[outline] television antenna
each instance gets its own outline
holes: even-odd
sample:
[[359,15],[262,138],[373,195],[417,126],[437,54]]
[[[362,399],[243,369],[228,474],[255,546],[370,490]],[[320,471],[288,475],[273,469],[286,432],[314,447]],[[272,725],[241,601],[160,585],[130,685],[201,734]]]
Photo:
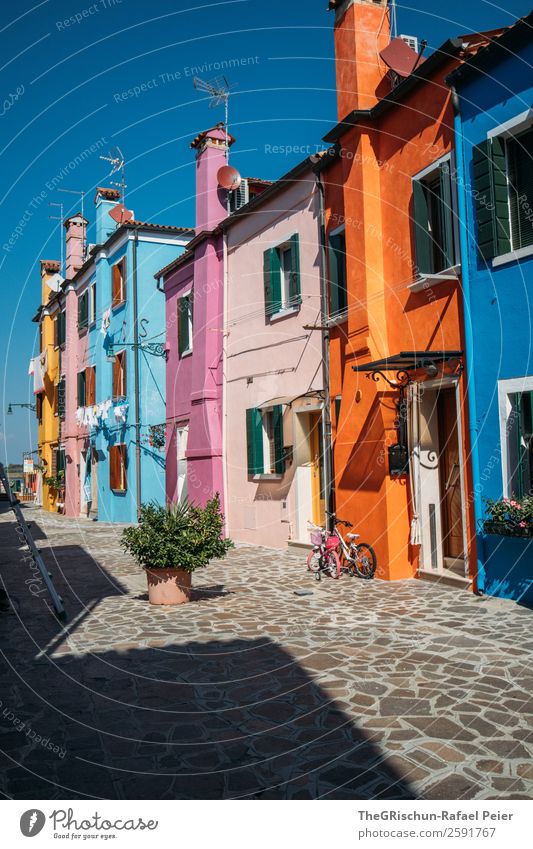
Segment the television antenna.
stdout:
[[60,211],[60,216],[50,215],[47,217],[51,220],[55,220],[60,222],[59,230],[60,234],[60,272],[64,277],[64,268],[63,245],[63,235],[62,228],[64,212],[64,207],[63,203],[57,202],[49,202],[49,207],[58,207]]
[[[210,81],[205,81],[198,77],[194,77],[193,82],[194,88],[199,91],[206,92],[210,97],[209,108],[215,108],[223,104],[225,113],[224,124],[226,134],[229,134],[229,98],[231,93],[231,89],[235,88],[236,84],[230,85],[228,81],[225,77],[218,77]],[[226,160],[229,161],[229,144],[226,144]]]
[[[82,199],[80,204],[81,208],[81,217],[84,218],[84,199],[85,193],[84,191],[67,189],[68,188],[61,188],[57,191],[77,195]],[[85,260],[86,256],[86,240],[84,237],[82,247],[82,259]]]
[[100,159],[109,162],[111,165],[110,177],[120,172],[121,177],[120,182],[114,181],[110,181],[112,185],[117,186],[120,190],[122,206],[124,205],[126,184],[125,183],[125,162],[124,157],[119,147],[111,148],[111,150],[107,156],[100,156]]

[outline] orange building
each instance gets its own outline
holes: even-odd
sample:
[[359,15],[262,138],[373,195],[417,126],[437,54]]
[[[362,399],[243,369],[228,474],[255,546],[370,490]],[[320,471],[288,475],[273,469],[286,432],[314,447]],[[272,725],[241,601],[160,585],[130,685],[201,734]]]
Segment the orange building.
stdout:
[[[472,518],[467,450],[469,427],[465,397],[463,322],[456,210],[452,99],[443,78],[483,42],[480,36],[450,40],[426,59],[398,39],[391,39],[387,0],[330,0],[334,11],[339,123],[324,139],[339,146],[339,165],[326,174],[326,208],[331,296],[330,360],[335,482],[337,516],[353,521],[363,538],[374,546],[378,559],[377,578],[396,579],[423,576],[445,577],[465,586],[475,585]],[[343,184],[344,212],[339,218],[338,186]]]

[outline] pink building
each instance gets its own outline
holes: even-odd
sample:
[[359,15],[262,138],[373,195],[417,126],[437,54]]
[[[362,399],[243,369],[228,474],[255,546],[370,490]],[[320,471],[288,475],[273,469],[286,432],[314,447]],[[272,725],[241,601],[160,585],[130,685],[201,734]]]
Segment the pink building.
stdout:
[[307,520],[323,523],[325,511],[322,425],[323,393],[321,331],[308,328],[321,325],[320,272],[320,212],[318,192],[310,161],[306,160],[223,222],[227,260],[227,292],[225,334],[225,400],[224,409],[226,512],[229,534],[234,539],[271,547],[285,547],[289,541],[309,543]]
[[227,215],[227,192],[218,187],[217,172],[226,163],[227,149],[235,140],[219,125],[198,135],[190,145],[196,152],[196,217],[195,236],[182,256],[155,274],[163,284],[166,301],[166,326],[168,355],[166,385],[167,411],[167,442],[166,475],[167,499],[174,502],[187,497],[202,505],[217,492],[224,496],[222,453],[222,373],[224,264],[222,235],[218,225]]

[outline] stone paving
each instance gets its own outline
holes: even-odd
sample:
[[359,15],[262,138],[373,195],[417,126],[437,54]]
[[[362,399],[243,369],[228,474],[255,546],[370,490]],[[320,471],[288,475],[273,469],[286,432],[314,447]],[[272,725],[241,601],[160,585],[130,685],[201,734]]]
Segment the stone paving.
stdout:
[[[300,554],[239,546],[226,558],[195,575],[194,603],[178,608],[152,608],[147,601],[145,577],[119,547],[120,527],[51,516],[33,507],[24,511],[68,610],[69,622],[63,627],[50,612],[47,595],[30,595],[32,573],[15,533],[13,514],[0,507],[0,576],[12,602],[9,612],[0,613],[0,728],[3,795],[15,798],[216,798],[479,799],[533,797],[533,640],[531,612],[512,603],[477,598],[465,591],[413,580],[396,583],[352,579],[313,581]],[[295,595],[302,588],[313,594]]]

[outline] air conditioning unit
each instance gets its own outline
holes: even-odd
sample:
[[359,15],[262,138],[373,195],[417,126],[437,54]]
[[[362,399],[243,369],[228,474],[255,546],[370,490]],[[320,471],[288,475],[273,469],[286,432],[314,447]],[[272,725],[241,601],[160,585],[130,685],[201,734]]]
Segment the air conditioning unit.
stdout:
[[228,210],[229,214],[235,213],[237,211],[242,207],[249,202],[249,188],[248,179],[243,178],[238,189],[235,190],[228,193]]
[[419,42],[417,36],[405,35],[400,35],[400,38],[413,50],[417,53],[419,52]]

